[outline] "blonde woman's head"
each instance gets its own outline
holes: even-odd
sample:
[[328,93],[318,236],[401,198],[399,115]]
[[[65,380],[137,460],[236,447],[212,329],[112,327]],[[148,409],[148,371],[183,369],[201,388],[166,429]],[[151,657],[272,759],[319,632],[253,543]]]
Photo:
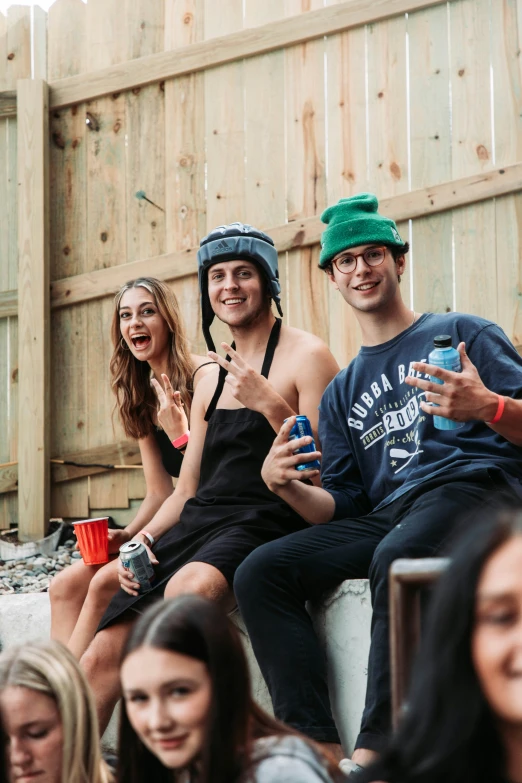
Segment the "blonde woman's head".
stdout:
[[0,655],[0,708],[9,743],[9,759],[11,770],[11,780],[36,773],[40,783],[108,783],[110,775],[101,757],[97,716],[93,697],[86,679],[74,657],[67,649],[57,642],[29,644],[9,649]]

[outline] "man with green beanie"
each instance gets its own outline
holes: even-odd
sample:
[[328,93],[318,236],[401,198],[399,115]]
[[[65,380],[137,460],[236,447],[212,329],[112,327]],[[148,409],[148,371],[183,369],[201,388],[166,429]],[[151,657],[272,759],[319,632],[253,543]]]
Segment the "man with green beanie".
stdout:
[[[479,317],[460,314],[420,314],[406,306],[401,297],[400,278],[405,268],[408,245],[400,236],[394,221],[379,214],[376,196],[365,193],[343,200],[323,213],[324,230],[320,262],[334,288],[353,309],[362,332],[362,349],[328,386],[320,403],[319,435],[322,448],[321,487],[305,483],[295,465],[321,454],[294,455],[295,449],[306,441],[288,441],[293,416],[282,426],[261,472],[269,488],[314,526],[256,549],[236,572],[234,590],[259,663],[270,690],[276,716],[320,742],[335,744],[340,742],[329,704],[325,660],[304,605],[346,579],[370,577],[373,612],[366,703],[353,760],[365,766],[383,746],[390,729],[388,571],[396,558],[434,556],[454,529],[459,515],[490,502],[514,502],[522,492],[522,360],[500,327]],[[456,373],[426,364],[435,336],[447,334],[460,354],[462,372]],[[440,417],[465,423],[462,428],[443,431],[433,426],[433,411]]]

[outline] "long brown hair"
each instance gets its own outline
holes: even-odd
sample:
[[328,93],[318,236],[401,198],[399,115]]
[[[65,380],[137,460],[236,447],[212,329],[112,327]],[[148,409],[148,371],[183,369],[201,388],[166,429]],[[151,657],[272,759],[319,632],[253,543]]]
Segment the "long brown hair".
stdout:
[[[344,780],[336,765],[326,757],[319,747],[284,724],[271,717],[255,704],[251,695],[250,679],[247,661],[237,629],[216,603],[195,595],[185,595],[156,603],[135,624],[127,640],[121,661],[141,647],[150,647],[179,653],[205,662],[212,682],[212,696],[206,740],[198,762],[191,771],[190,780],[194,783],[232,783],[250,778],[248,773],[253,772],[255,740],[267,737],[299,736],[311,747],[328,770],[333,782]],[[156,783],[172,783],[176,778],[175,772],[165,766],[143,743],[132,727],[123,701],[121,710],[117,783],[140,783],[144,780],[152,780]]]
[[170,333],[170,346],[168,362],[168,375],[174,389],[180,392],[188,414],[192,398],[192,377],[194,370],[191,359],[188,341],[177,300],[171,289],[160,280],[150,277],[140,277],[124,284],[116,296],[111,330],[111,334],[114,350],[110,362],[112,386],[116,396],[118,410],[126,435],[136,439],[145,437],[153,431],[154,424],[153,415],[157,407],[157,400],[150,383],[150,368],[147,362],[136,359],[122,337],[120,326],[119,306],[123,293],[132,288],[144,287],[153,295],[159,312],[169,327]]

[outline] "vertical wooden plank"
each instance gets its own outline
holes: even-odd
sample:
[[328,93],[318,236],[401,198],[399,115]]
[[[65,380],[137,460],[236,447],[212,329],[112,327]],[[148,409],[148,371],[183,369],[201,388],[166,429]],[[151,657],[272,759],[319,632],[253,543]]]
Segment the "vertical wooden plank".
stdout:
[[[243,61],[205,71],[205,130],[207,165],[206,193],[207,197],[207,231],[219,225],[236,221],[248,222],[245,193],[244,74]],[[243,26],[243,0],[223,0],[219,4],[213,0],[204,0],[204,29],[206,39],[241,30]],[[224,339],[228,339],[228,330],[216,319],[213,331],[216,347]]]
[[19,306],[19,374],[21,390],[19,400],[19,484],[18,489],[19,511],[19,538],[24,541],[37,540],[45,535],[50,512],[50,440],[50,394],[49,379],[50,323],[48,217],[48,88],[43,80],[20,80],[17,86],[19,212],[19,282],[18,286]]
[[[125,95],[127,140],[126,145],[127,211],[127,262],[162,254],[165,250],[165,178],[164,155],[164,85],[158,83],[128,91]],[[128,43],[126,56],[130,59],[156,53],[163,50],[164,26],[164,0],[134,0],[128,4],[126,21]],[[150,201],[139,197],[144,194]]]
[[[58,279],[85,272],[87,257],[87,178],[86,137],[88,133],[85,103],[53,112],[50,117],[51,129],[50,141],[51,279]],[[51,312],[53,340],[51,356],[52,378],[52,422],[51,447],[53,457],[81,451],[87,448],[87,428],[88,412],[87,381],[89,372],[86,349],[89,336],[88,305],[81,304]],[[87,71],[87,40],[86,5],[80,0],[58,0],[49,8],[48,23],[48,42],[49,46],[48,69],[50,81]],[[88,482],[86,478],[51,486],[51,515],[67,518],[80,518],[88,515]]]
[[[452,101],[452,177],[457,178],[492,169],[492,143],[490,77],[491,52],[490,45],[490,0],[461,0],[449,5],[451,48],[450,52]],[[470,312],[493,320],[497,320],[497,278],[495,264],[495,210],[493,201],[454,211],[453,217],[455,260],[455,288],[456,310]]]
[[[166,189],[165,195],[166,247],[167,251],[184,250],[198,247],[200,239],[206,234],[205,155],[205,73],[197,73],[165,81],[165,153]],[[167,51],[204,40],[204,0],[165,0],[165,39],[164,46]],[[206,350],[200,329],[200,308],[195,253],[194,255],[194,274],[172,283],[172,288],[179,302],[188,336],[193,350],[204,354]]]
[[[281,50],[269,54],[247,59],[244,64],[245,106],[245,159],[246,209],[247,219],[250,224],[265,229],[282,224],[286,221],[285,164],[285,53]],[[244,27],[253,27],[268,23],[284,17],[284,7],[280,0],[270,0],[261,4],[254,0],[244,0]],[[286,279],[286,253],[281,253],[278,262],[281,287],[281,300],[286,323],[287,315],[285,304],[287,300]]]
[[[17,118],[11,118],[4,121],[4,188],[2,195],[4,229],[5,233],[4,244],[6,264],[4,268],[6,290],[16,289],[18,284],[18,215],[17,170]],[[2,47],[6,53],[6,58],[0,67],[3,84],[8,89],[16,89],[18,79],[31,77],[31,67],[30,8],[19,6],[11,6],[8,10],[3,32],[4,36]],[[6,406],[4,410],[7,417],[4,431],[7,435],[9,454],[9,461],[16,461],[18,454],[18,392],[19,388],[18,369],[18,318],[12,317],[5,320],[3,330],[4,348],[8,365],[6,379]],[[18,498],[16,493],[8,493],[0,502],[3,509],[0,515],[4,521],[0,522],[1,526],[15,524],[18,520]]]
[[[285,70],[287,141],[286,168],[287,190],[287,213],[289,221],[320,213],[326,205],[324,58],[325,44],[323,39],[285,49]],[[287,323],[315,333],[327,341],[329,337],[327,280],[323,272],[317,268],[319,248],[315,247],[289,252],[287,260],[288,310]],[[323,0],[285,0],[285,10],[287,17],[323,7]]]
[[33,78],[47,79],[47,13],[36,4],[33,8],[32,37],[32,74]]
[[[520,55],[522,16],[522,2],[517,4],[516,0],[501,0],[491,18],[492,58],[494,93],[495,159],[496,166],[503,166],[521,159],[522,153],[522,85]],[[495,200],[496,258],[497,280],[497,320],[518,349],[522,351],[522,314],[520,304],[520,292],[522,288],[522,194],[518,193]]]
[[[7,434],[9,425],[9,379],[8,318],[0,319],[0,431]],[[0,291],[8,290],[9,259],[8,254],[8,212],[5,208],[0,213]],[[0,202],[5,205],[7,201],[8,179],[7,157],[8,153],[8,119],[0,119]],[[7,19],[0,11],[0,90],[6,89],[7,39]],[[0,463],[10,462],[10,437],[1,437],[0,442]],[[8,517],[5,498],[0,494],[0,530],[9,526]]]
[[[448,8],[443,5],[408,15],[410,106],[411,159],[411,186],[412,190],[428,187],[451,179],[451,144],[450,77],[448,27]],[[413,267],[413,300],[415,309],[419,312],[447,312],[453,308],[452,220],[451,213],[413,220],[411,263]]]
[[[369,189],[368,181],[366,87],[366,26],[351,31],[328,37],[326,44],[327,70],[327,93],[326,98],[328,125],[327,164],[327,205],[336,204],[340,198],[347,197]],[[338,291],[328,284],[329,334],[329,345],[340,366],[345,367],[357,353],[361,344],[360,328],[351,307],[347,305]],[[327,0],[327,6],[336,4],[342,0]]]
[[368,109],[370,186],[378,195],[380,199],[406,192],[408,188],[408,156],[406,46],[406,18],[403,16],[368,26]]
[[[126,139],[127,131],[126,98],[125,94],[113,94],[88,103],[86,108],[90,115],[87,137],[87,248],[86,271],[124,263],[127,256],[127,226]],[[113,404],[107,368],[112,352],[110,341],[110,324],[114,307],[111,298],[88,304],[89,336],[86,348],[87,364],[89,371],[87,383],[88,395],[87,447],[103,445],[109,439],[119,439],[121,435],[120,423],[115,418],[113,428],[109,428]],[[122,0],[89,0],[87,7],[87,68],[91,70],[126,61],[128,49],[128,27],[122,24]],[[109,473],[89,478],[89,504],[91,508],[106,508],[127,507],[127,476],[122,472],[115,475]],[[122,283],[127,278],[123,272]]]
[[7,48],[7,20],[5,15],[0,10],[0,90],[4,90],[7,89],[7,80],[6,67],[8,62],[7,57],[8,53]]

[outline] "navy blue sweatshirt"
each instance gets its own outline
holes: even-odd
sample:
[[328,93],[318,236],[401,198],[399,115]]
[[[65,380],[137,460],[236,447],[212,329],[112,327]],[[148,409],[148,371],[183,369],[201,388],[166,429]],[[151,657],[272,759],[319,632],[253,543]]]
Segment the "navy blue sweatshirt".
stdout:
[[336,505],[334,519],[360,516],[388,504],[427,479],[470,475],[477,468],[498,468],[510,482],[522,488],[522,448],[512,444],[481,421],[471,421],[458,430],[443,431],[435,429],[432,417],[421,410],[419,403],[424,397],[424,392],[407,384],[404,377],[416,374],[410,366],[413,361],[426,361],[436,335],[451,334],[454,348],[462,341],[485,386],[492,391],[513,398],[522,398],[522,359],[504,333],[496,324],[478,317],[457,313],[443,315],[425,314],[413,325],[393,339],[380,345],[362,348],[350,365],[339,373],[327,387],[320,403],[319,434],[322,450],[322,485],[334,498]]

